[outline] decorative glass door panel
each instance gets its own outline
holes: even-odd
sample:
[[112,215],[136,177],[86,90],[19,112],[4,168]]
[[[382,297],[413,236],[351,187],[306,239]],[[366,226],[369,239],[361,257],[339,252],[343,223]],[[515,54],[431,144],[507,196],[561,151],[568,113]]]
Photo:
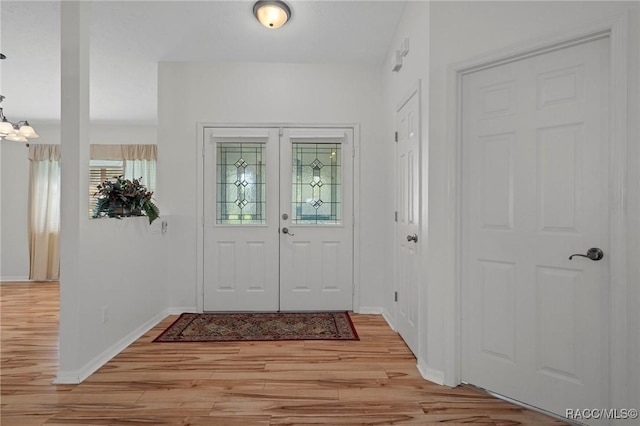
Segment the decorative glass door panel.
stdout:
[[293,168],[292,183],[292,224],[339,224],[341,220],[341,144],[335,143],[292,143],[292,163]]
[[266,224],[266,218],[266,143],[244,143],[222,142],[217,144],[217,168],[219,175],[217,183],[218,187],[217,196],[217,224]]

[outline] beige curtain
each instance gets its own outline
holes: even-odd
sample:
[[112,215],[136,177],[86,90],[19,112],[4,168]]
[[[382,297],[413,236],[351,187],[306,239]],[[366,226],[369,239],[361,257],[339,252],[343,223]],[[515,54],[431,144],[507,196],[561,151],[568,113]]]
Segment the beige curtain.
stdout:
[[125,160],[124,169],[124,177],[127,179],[140,179],[140,183],[146,186],[147,189],[151,191],[155,191],[156,185],[156,164],[155,160]]
[[157,145],[98,145],[92,144],[90,147],[90,159],[109,160],[157,160]]
[[29,279],[34,280],[59,280],[59,240],[60,218],[60,152],[59,145],[31,144],[29,150],[30,169],[28,219],[28,232],[30,256],[30,268]]
[[122,160],[124,167],[124,178],[132,180],[142,178],[141,183],[147,187],[150,191],[155,191],[156,185],[156,173],[157,145],[90,145],[90,155],[91,159],[106,160]]

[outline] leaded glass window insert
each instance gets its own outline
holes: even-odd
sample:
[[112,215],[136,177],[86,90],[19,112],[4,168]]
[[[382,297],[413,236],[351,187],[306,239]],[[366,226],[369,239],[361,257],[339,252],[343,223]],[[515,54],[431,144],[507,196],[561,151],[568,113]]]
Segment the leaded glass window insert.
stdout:
[[341,143],[292,143],[292,152],[293,173],[292,182],[292,223],[299,224],[339,224],[341,220],[341,212],[342,208],[341,199]]
[[217,172],[218,176],[217,189],[217,224],[266,224],[266,180],[265,143],[247,143],[224,142],[217,144]]

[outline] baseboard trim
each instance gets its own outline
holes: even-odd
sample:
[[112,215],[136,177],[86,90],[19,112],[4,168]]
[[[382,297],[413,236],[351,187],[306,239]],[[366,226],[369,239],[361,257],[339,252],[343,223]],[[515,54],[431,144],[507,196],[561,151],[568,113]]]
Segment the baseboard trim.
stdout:
[[381,315],[385,320],[390,327],[394,332],[397,332],[396,327],[395,329],[393,317],[387,309],[383,307],[362,307],[356,312],[359,314],[377,315]]
[[167,309],[167,315],[180,315],[183,313],[198,313],[198,309],[195,307],[171,307]]
[[382,315],[385,320],[393,331],[397,333],[397,330],[394,323],[395,323],[394,318],[389,311],[385,308],[383,308],[382,311]]
[[521,407],[538,412],[562,421],[571,425],[580,426],[586,426],[586,424],[573,419],[569,419],[555,413],[527,404],[523,402],[503,395],[463,381],[460,385],[468,388],[473,389],[477,391],[508,402]]
[[29,276],[3,276],[1,277],[0,278],[0,282],[28,282],[32,281],[27,277]]
[[394,332],[397,332],[396,327],[395,329],[393,318],[390,313],[386,308],[382,307],[361,307],[357,313],[360,314],[377,315],[381,315],[385,320],[390,327]]
[[360,307],[358,311],[356,313],[360,314],[373,315],[380,315],[382,314],[383,308],[379,307]]
[[78,370],[66,371],[58,371],[57,376],[52,384],[79,384],[121,352],[170,315],[176,315],[184,312],[195,311],[195,308],[189,308],[182,310],[183,308],[172,307],[164,310],[153,317],[96,356],[82,368]]
[[435,383],[439,385],[444,385],[444,372],[440,370],[435,369],[428,367],[422,359],[418,359],[417,368],[423,378],[428,381]]
[[77,384],[81,383],[80,377],[80,373],[77,371],[68,371],[64,372],[59,370],[56,378],[52,382],[52,384],[57,385]]
[[[439,370],[428,367],[424,361],[418,358],[418,361],[416,366],[423,379],[439,385],[444,385],[444,371]],[[360,309],[358,313],[363,314],[373,314],[382,315],[389,326],[394,332],[397,332],[392,314],[385,308],[379,307],[366,307]]]

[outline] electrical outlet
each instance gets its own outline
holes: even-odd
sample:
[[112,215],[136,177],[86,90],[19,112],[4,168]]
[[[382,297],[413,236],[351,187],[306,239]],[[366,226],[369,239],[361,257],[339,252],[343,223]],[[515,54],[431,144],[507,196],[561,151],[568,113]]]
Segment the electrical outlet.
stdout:
[[152,234],[159,234],[163,233],[163,227],[161,222],[160,221],[156,221],[150,225]]
[[102,322],[103,324],[109,321],[109,315],[108,306],[104,305],[102,309]]

